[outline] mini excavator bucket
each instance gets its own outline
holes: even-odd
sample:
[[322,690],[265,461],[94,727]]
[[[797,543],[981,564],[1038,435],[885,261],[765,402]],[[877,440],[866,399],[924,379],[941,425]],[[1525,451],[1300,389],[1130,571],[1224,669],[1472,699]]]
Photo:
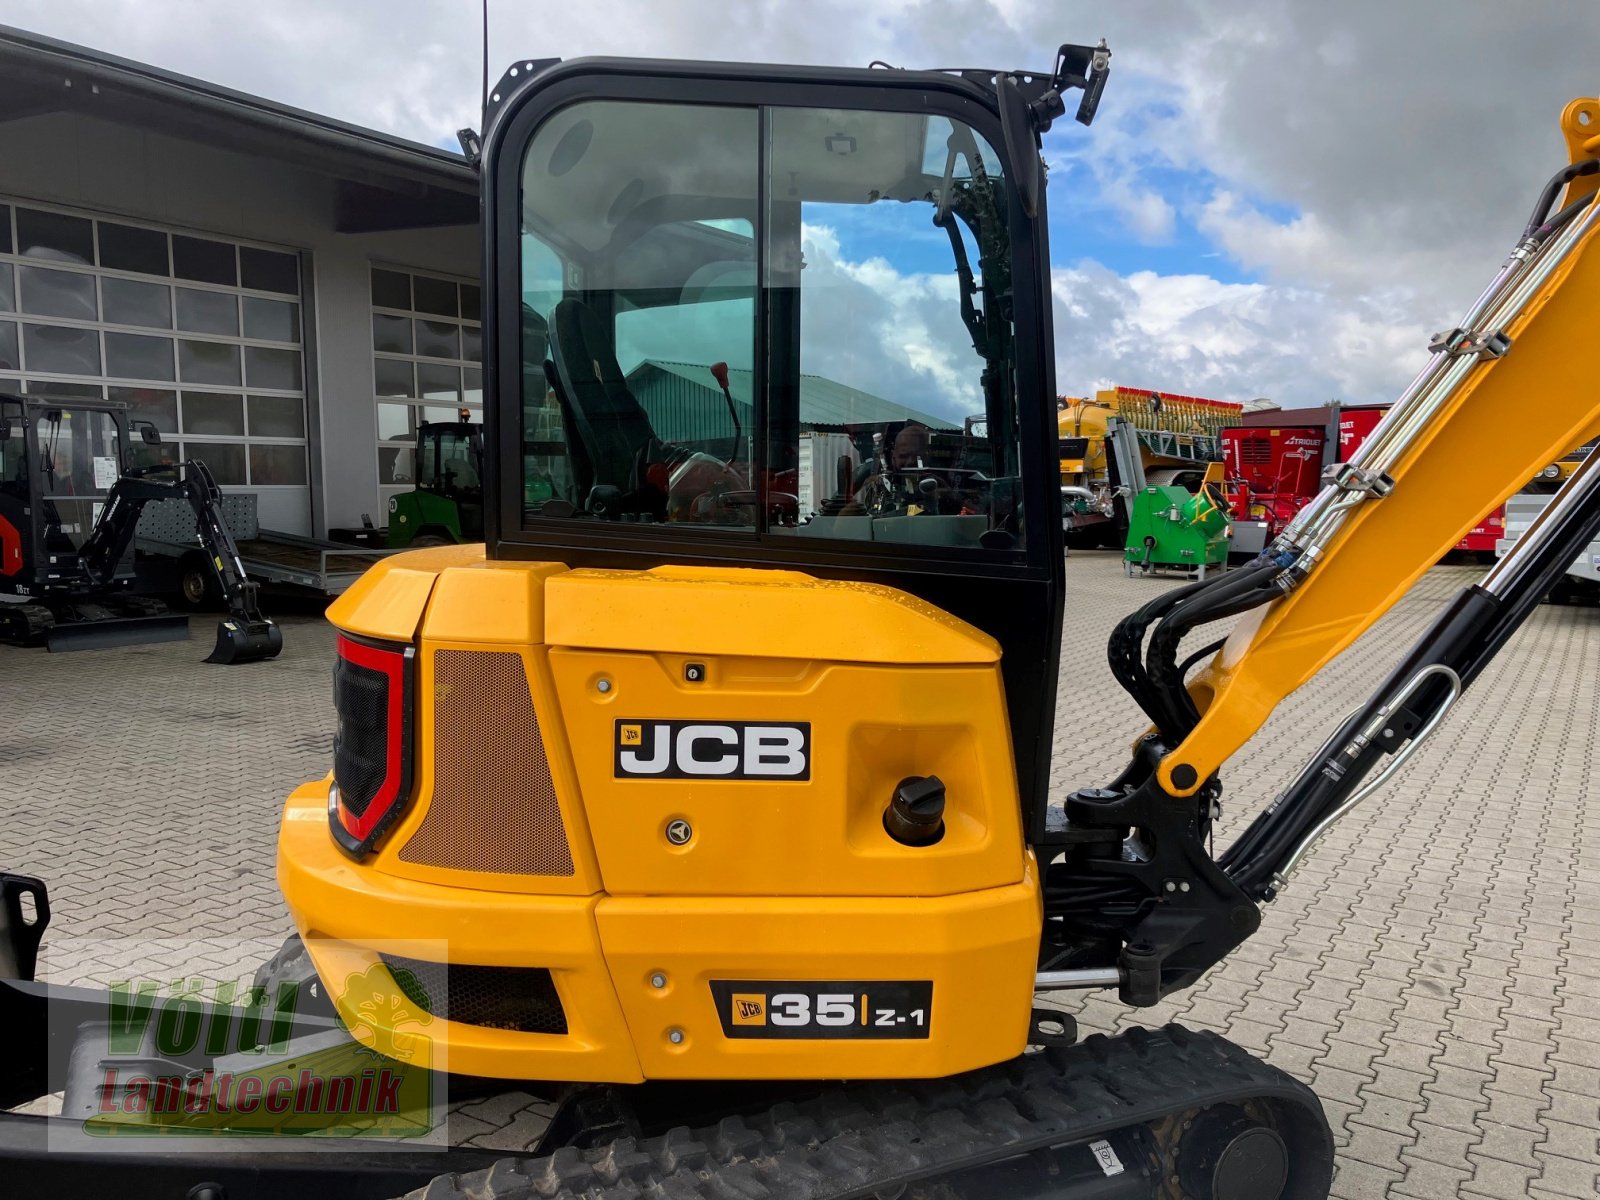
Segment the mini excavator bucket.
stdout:
[[271,619],[247,620],[230,617],[219,621],[215,645],[211,654],[203,661],[214,664],[231,665],[274,658],[280,653],[283,643],[281,630]]

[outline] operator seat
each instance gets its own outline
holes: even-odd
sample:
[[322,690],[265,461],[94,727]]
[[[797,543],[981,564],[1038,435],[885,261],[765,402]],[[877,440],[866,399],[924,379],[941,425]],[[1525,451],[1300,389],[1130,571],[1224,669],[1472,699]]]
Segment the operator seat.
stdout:
[[606,331],[598,315],[581,301],[570,297],[556,304],[549,321],[549,345],[552,380],[568,426],[580,445],[591,477],[579,493],[593,496],[592,489],[615,487],[621,494],[611,496],[604,507],[620,506],[620,511],[650,511],[665,514],[665,494],[644,477],[648,462],[662,458],[662,448],[647,414],[628,387]]

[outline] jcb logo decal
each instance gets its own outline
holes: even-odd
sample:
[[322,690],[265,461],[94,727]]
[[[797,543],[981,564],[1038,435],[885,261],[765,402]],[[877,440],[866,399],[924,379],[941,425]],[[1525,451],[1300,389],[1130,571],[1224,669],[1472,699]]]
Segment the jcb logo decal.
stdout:
[[731,998],[731,1017],[733,1025],[746,1026],[758,1026],[767,1024],[765,997],[763,994],[750,994],[734,993]]
[[806,722],[698,722],[621,719],[615,723],[615,776],[619,778],[800,781],[809,780],[810,725]]

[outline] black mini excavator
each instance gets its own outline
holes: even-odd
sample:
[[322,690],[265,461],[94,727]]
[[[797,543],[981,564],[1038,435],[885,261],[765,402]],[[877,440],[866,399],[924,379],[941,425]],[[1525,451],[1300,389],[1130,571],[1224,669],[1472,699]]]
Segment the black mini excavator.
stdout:
[[[221,511],[221,492],[203,461],[164,461],[158,431],[146,421],[131,427],[126,405],[91,399],[34,395],[0,395],[0,640],[58,651],[187,639],[188,620],[156,598],[135,594],[134,541],[140,516],[147,503],[171,499],[186,501],[194,512],[198,539],[219,582],[229,614],[218,625],[216,643],[206,662],[232,664],[275,657],[282,648],[281,630],[260,612],[256,583],[247,577]],[[129,437],[135,426],[140,437],[137,450]]]

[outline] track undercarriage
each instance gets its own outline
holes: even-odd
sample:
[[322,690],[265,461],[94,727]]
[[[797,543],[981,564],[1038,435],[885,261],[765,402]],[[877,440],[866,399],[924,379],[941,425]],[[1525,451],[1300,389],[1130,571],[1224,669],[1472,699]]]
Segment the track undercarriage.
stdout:
[[[1216,1035],[1170,1026],[1041,1050],[1010,1062],[944,1080],[855,1084],[808,1090],[760,1107],[740,1107],[727,1092],[688,1085],[575,1094],[564,1111],[583,1111],[583,1126],[563,1145],[564,1122],[558,1114],[543,1154],[504,1160],[488,1170],[439,1177],[411,1196],[431,1200],[627,1200],[644,1195],[841,1200],[854,1197],[1021,1197],[1268,1200],[1326,1196],[1332,1169],[1332,1140],[1321,1109],[1310,1090]],[[666,1126],[650,1117],[663,1111],[676,1114]],[[697,1115],[684,1123],[686,1105]]]
[[0,643],[22,646],[47,646],[51,651],[78,650],[188,639],[188,616],[170,610],[166,604],[157,598],[121,592],[95,596],[52,598],[45,602],[0,604]]
[[[341,1194],[355,1198],[406,1195],[437,1200],[626,1200],[648,1196],[718,1200],[847,1200],[856,1197],[1059,1197],[1065,1200],[1308,1200],[1326,1195],[1332,1171],[1332,1137],[1320,1106],[1308,1088],[1215,1034],[1170,1026],[1074,1041],[1072,1017],[1055,1012],[1056,1042],[1002,1064],[944,1079],[922,1081],[703,1083],[562,1086],[553,1094],[557,1110],[539,1139],[508,1155],[461,1144],[433,1153],[366,1138],[297,1139],[305,1149],[216,1152],[205,1139],[169,1138],[158,1164],[137,1153],[139,1139],[100,1143],[71,1161],[80,1184],[116,1188],[121,1196],[203,1195],[218,1200],[290,1195],[337,1180]],[[38,881],[5,876],[6,960],[21,978],[0,980],[0,1011],[31,1049],[0,1080],[0,1149],[20,1185],[60,1183],[65,1149],[82,1136],[82,1115],[105,1104],[105,1067],[94,1047],[119,1014],[106,993],[28,982],[50,908]],[[290,1038],[273,1053],[290,1062],[344,1035],[320,998],[302,989]],[[257,979],[306,981],[305,959],[292,940]],[[492,1100],[507,1085],[463,1079],[440,1079],[451,1099]],[[196,1080],[225,1061],[191,1057],[164,1067]],[[59,1116],[19,1115],[52,1091],[63,1094]],[[45,919],[29,927],[11,919],[26,892]]]

